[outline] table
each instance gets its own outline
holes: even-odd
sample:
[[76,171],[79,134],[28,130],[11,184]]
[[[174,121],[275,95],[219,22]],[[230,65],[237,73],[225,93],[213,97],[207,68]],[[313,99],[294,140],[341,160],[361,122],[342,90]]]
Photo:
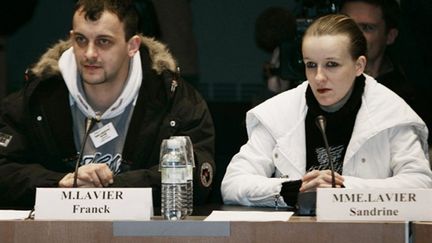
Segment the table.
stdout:
[[[316,222],[315,217],[302,217],[294,216],[287,222],[210,222],[202,221],[204,217],[193,216],[182,222],[174,222],[175,226],[186,226],[190,228],[197,224],[203,227],[215,227],[214,223],[219,223],[220,228],[229,227],[227,232],[221,232],[220,236],[166,236],[162,235],[156,236],[145,236],[145,229],[155,224],[162,225],[173,224],[173,222],[158,220],[139,222],[83,221],[46,221],[22,220],[0,221],[0,242],[4,243],[15,242],[29,242],[33,243],[44,242],[113,242],[117,243],[128,242],[210,242],[309,242],[318,243],[335,242],[368,243],[373,242],[394,243],[405,242],[405,235],[407,224],[403,222]],[[432,242],[432,222],[413,222],[411,226],[414,243]],[[126,226],[129,230],[131,225],[134,230],[125,233]]]
[[412,224],[412,228],[413,242],[416,243],[428,243],[432,242],[432,222],[413,222]]

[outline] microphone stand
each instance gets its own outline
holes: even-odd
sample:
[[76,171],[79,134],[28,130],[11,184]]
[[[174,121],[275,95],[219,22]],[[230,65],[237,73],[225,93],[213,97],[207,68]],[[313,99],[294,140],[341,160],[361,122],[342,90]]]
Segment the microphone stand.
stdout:
[[89,135],[90,131],[94,125],[98,120],[93,118],[86,118],[86,124],[84,137],[82,142],[80,150],[75,166],[74,174],[73,187],[74,188],[78,187],[77,183],[78,171],[79,165],[83,155],[87,139]]
[[327,138],[325,128],[326,130],[326,120],[324,116],[320,115],[316,118],[316,123],[320,130],[325,144],[325,147],[329,162],[331,173],[332,184],[332,188],[335,188],[336,186],[335,180],[334,169],[333,160],[330,151]]
[[[316,216],[316,191],[310,191],[308,192],[300,192],[298,195],[296,208],[297,208],[296,214],[300,216]],[[335,188],[336,186],[335,179],[333,162],[329,147],[327,138],[325,130],[326,126],[326,120],[324,116],[320,115],[316,118],[316,124],[320,131],[322,135],[324,141],[325,147],[329,162],[331,172],[332,182],[332,187]]]

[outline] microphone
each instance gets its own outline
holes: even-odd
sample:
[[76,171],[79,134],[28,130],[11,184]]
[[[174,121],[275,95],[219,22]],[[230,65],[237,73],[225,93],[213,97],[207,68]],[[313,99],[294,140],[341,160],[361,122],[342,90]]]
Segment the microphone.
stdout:
[[[309,192],[301,192],[298,194],[297,205],[297,215],[304,216],[316,216],[316,191],[311,191]],[[315,122],[322,135],[324,142],[325,147],[329,162],[331,172],[332,182],[332,187],[334,188],[336,187],[333,162],[329,147],[327,138],[325,130],[326,126],[326,120],[323,115],[320,115],[316,118]]]
[[334,169],[333,160],[331,155],[325,130],[326,128],[326,119],[323,115],[319,115],[316,119],[315,122],[321,133],[324,141],[325,147],[329,162],[331,172],[332,182],[332,188],[335,188],[336,186],[335,180]]
[[73,188],[74,188],[78,187],[77,182],[78,171],[79,165],[83,155],[85,147],[90,131],[96,122],[99,122],[100,120],[96,118],[86,118],[86,121],[85,132],[84,136],[78,156],[77,160],[76,160],[74,173]]

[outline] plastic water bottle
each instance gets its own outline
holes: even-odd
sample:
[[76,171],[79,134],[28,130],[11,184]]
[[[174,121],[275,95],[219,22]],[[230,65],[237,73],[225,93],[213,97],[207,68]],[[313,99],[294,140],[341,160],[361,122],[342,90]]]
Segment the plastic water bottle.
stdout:
[[195,165],[194,158],[193,145],[189,136],[172,136],[171,138],[178,139],[185,148],[186,153],[187,171],[188,169],[187,176],[187,215],[192,215],[193,209],[193,172]]
[[161,147],[161,159],[160,163],[161,179],[162,190],[161,195],[161,213],[165,219],[174,220],[184,219],[187,215],[187,172],[188,174],[185,148],[178,139],[174,139],[163,140]]

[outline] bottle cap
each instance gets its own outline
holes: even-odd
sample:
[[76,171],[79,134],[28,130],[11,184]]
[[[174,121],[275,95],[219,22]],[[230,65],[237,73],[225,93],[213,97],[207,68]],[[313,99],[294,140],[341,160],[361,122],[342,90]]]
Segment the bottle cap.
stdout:
[[167,140],[167,147],[170,149],[176,149],[181,147],[180,141],[175,139],[171,139]]

